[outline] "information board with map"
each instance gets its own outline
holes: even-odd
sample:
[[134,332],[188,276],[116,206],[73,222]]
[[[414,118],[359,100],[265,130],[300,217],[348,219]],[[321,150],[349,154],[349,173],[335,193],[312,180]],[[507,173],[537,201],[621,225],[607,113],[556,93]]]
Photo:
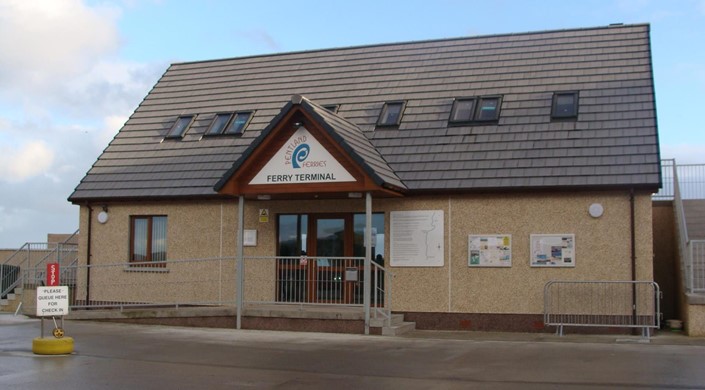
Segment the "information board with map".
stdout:
[[390,229],[390,266],[395,267],[439,267],[444,265],[444,210],[420,210],[418,211],[401,211],[391,212]]

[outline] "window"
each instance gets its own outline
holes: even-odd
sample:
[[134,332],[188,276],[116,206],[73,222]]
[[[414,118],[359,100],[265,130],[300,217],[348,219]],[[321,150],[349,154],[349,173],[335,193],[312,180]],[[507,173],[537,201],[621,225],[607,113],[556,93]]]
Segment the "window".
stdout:
[[479,97],[457,98],[453,103],[449,122],[450,124],[490,121],[494,121],[498,120],[501,103],[501,97],[494,96],[488,97]]
[[179,116],[167,134],[165,138],[182,138],[184,134],[194,119],[194,115],[189,115],[185,116]]
[[339,105],[335,104],[330,104],[332,105],[323,105],[323,109],[324,108],[329,111],[335,113],[337,113],[339,108]]
[[206,135],[213,135],[222,134],[226,126],[234,114],[230,113],[227,113],[225,114],[216,114],[214,119],[206,133]]
[[450,122],[468,122],[473,120],[474,113],[476,100],[475,98],[470,98],[466,99],[456,99],[453,104],[451,115]]
[[488,121],[497,120],[499,115],[500,103],[500,97],[485,97],[479,99],[479,102],[476,116],[476,120],[481,121]]
[[552,110],[552,118],[572,118],[577,117],[578,111],[578,92],[562,92],[560,93],[554,93],[553,97]]
[[131,219],[130,261],[131,262],[160,262],[162,267],[166,261],[167,257],[166,241],[167,235],[167,216],[132,216]]
[[216,114],[209,128],[204,135],[210,136],[213,135],[238,135],[242,133],[252,117],[253,111],[242,111],[244,112],[228,113],[222,113]]
[[386,102],[381,112],[378,122],[378,126],[392,126],[399,125],[404,107],[404,102]]
[[232,120],[225,130],[225,134],[232,134],[230,135],[238,134],[242,134],[245,128],[249,122],[252,116],[252,112],[237,112]]

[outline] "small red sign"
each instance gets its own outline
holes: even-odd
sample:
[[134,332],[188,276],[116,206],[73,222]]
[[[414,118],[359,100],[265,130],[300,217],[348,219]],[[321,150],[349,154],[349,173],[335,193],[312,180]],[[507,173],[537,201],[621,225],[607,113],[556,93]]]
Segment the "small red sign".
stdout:
[[59,263],[48,263],[47,266],[46,282],[46,286],[59,286],[59,273],[60,267]]

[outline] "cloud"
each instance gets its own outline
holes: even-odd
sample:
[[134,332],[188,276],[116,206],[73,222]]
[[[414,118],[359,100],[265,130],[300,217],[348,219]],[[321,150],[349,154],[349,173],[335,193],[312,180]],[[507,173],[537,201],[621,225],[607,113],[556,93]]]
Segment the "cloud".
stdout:
[[28,88],[42,88],[47,84],[51,85],[61,81],[65,78],[81,74],[89,68],[92,62],[119,48],[119,38],[115,22],[119,14],[117,9],[104,6],[89,7],[78,0],[5,0],[0,3],[0,49],[3,54],[0,58],[0,83],[6,86]]
[[54,161],[55,156],[53,151],[42,141],[35,141],[22,145],[17,151],[9,148],[0,148],[0,180],[7,181],[21,181],[40,174],[45,173]]
[[272,51],[281,51],[281,45],[267,32],[263,30],[258,29],[256,30],[238,31],[236,34],[258,45],[264,45],[265,48]]
[[78,212],[66,199],[168,65],[164,63],[148,64],[116,59],[123,42],[116,25],[122,13],[117,6],[128,6],[115,1],[116,6],[105,6],[103,2],[88,3],[84,0],[0,0],[0,95],[0,186],[4,189],[0,195],[0,247],[15,247],[26,241],[44,240],[46,232],[72,232],[77,228]]

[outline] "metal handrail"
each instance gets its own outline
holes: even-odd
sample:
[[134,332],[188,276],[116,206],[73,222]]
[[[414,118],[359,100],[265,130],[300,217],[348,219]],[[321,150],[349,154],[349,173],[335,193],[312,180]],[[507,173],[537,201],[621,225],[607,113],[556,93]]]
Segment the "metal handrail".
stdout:
[[[387,327],[391,326],[392,290],[394,274],[386,269],[381,265],[375,262],[370,262],[373,266],[373,275],[375,275],[375,284],[373,290],[373,298],[374,318],[378,318],[378,315],[382,317],[386,323]],[[379,307],[378,297],[380,296],[384,297],[383,306]]]
[[[19,286],[22,278],[20,277],[23,268],[38,268],[56,253],[57,261],[61,262],[61,254],[65,245],[77,247],[77,244],[68,243],[73,240],[80,231],[77,230],[61,243],[57,243],[54,249],[50,249],[50,243],[46,242],[39,243],[37,242],[28,242],[22,245],[22,247],[16,251],[1,264],[0,269],[0,297],[5,296]],[[45,255],[34,264],[31,263],[32,255],[32,249],[39,247],[38,251],[47,251],[49,252]],[[12,265],[18,267],[16,271],[5,273],[5,265]],[[24,254],[25,258],[16,259],[20,254]],[[74,263],[77,258],[70,260]],[[4,290],[1,286],[7,286]],[[77,252],[77,249],[70,252]]]
[[691,292],[693,283],[692,276],[692,255],[689,246],[689,240],[683,203],[680,189],[680,185],[678,175],[678,167],[674,160],[673,165],[673,188],[674,196],[673,200],[678,240],[679,256],[683,274],[684,286],[687,292]]

